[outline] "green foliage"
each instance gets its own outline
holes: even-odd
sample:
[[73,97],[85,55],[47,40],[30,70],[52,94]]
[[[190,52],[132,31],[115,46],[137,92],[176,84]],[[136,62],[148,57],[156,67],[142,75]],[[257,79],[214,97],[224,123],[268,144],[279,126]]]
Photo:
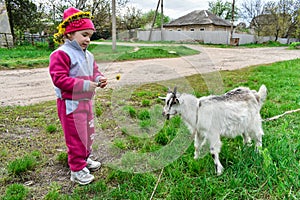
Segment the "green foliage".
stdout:
[[148,110],[144,109],[140,111],[139,110],[138,117],[137,115],[138,119],[142,120],[146,120],[150,118],[150,112]]
[[52,182],[50,186],[50,190],[47,194],[44,199],[47,200],[53,200],[60,199],[60,193],[59,195],[61,188],[61,187],[58,183],[54,182]]
[[[143,159],[150,160],[148,155],[162,151],[176,141],[180,134],[185,134],[173,147],[178,150],[181,143],[188,141],[188,148],[177,153],[178,158],[164,166],[162,175],[154,194],[154,199],[300,199],[299,163],[300,117],[299,113],[293,113],[273,121],[262,122],[265,134],[263,138],[263,146],[259,153],[255,151],[254,145],[250,147],[243,144],[242,138],[227,139],[222,138],[223,144],[220,159],[225,169],[221,176],[216,176],[214,169],[214,164],[209,153],[198,160],[193,159],[194,149],[192,139],[181,121],[181,117],[174,117],[164,122],[155,135],[141,135],[146,137],[135,137],[129,135],[128,127],[121,127],[115,130],[113,124],[101,133],[108,137],[116,136],[112,144],[126,154],[127,163],[138,160],[134,155],[147,155]],[[65,147],[61,134],[48,134],[44,127],[48,124],[55,124],[58,128],[55,101],[22,107],[0,107],[0,121],[4,122],[7,127],[0,127],[1,136],[0,145],[6,147],[1,153],[0,174],[0,192],[5,198],[18,189],[7,189],[13,186],[6,186],[8,182],[18,182],[28,178],[28,174],[19,172],[19,176],[11,176],[12,173],[3,172],[1,164],[14,162],[16,157],[28,151],[32,152],[29,156],[36,160],[42,156],[46,158],[41,165],[36,165],[30,175],[35,177],[37,173],[42,173],[48,165],[48,161],[57,155],[59,163],[46,169],[57,170],[57,166],[61,168],[61,161],[67,161],[67,154],[56,151]],[[52,183],[49,188],[48,182],[43,181],[33,187],[35,191],[47,191],[46,199],[149,199],[158,180],[161,170],[142,173],[135,173],[123,172],[107,166],[103,166],[100,171],[93,173],[97,179],[87,186],[69,185],[69,174],[57,183]],[[264,83],[268,89],[267,99],[261,111],[263,119],[281,114],[286,111],[299,108],[300,100],[299,59],[232,71],[220,71],[226,91],[238,86],[246,86],[256,90]],[[167,89],[156,84],[146,84],[134,92],[129,100],[128,105],[123,108],[128,121],[135,121],[141,127],[153,122],[157,114],[161,115],[161,102],[156,102],[157,109],[142,107],[141,102],[146,99],[151,101],[151,105],[159,94],[165,94]],[[198,97],[209,93],[201,76],[193,75],[186,78]],[[104,116],[99,119],[100,123],[117,120],[111,118],[110,106],[102,106]],[[101,102],[111,100],[110,92],[101,95]],[[38,133],[28,136],[22,131],[25,127]],[[22,193],[24,186],[19,184],[20,191],[12,195]],[[32,192],[32,198],[41,198],[36,193]],[[163,158],[167,160],[170,154],[165,153]],[[26,199],[27,193],[23,197],[9,199]],[[6,134],[6,128],[10,127],[10,134]],[[42,152],[33,152],[36,148]],[[8,166],[6,171],[13,171]],[[128,110],[132,110],[131,116]],[[64,165],[64,169],[68,168]]]
[[[142,17],[143,23],[141,27],[143,28],[147,25],[151,24],[152,25],[155,13],[155,11],[154,10],[150,10],[149,12],[144,14]],[[160,28],[161,26],[161,19],[162,17],[160,12],[158,12],[156,18],[154,25],[154,28]],[[170,20],[170,18],[168,16],[164,16],[163,19],[163,23],[165,24],[169,22]]]
[[8,186],[6,189],[5,195],[1,198],[4,200],[25,200],[28,194],[28,190],[24,185],[15,183],[13,184]]
[[59,162],[60,163],[65,166],[68,166],[68,154],[65,152],[60,152],[57,157],[57,159]]
[[31,155],[25,155],[24,157],[20,158],[18,158],[8,164],[7,169],[8,167],[8,172],[14,175],[21,175],[21,173],[23,173],[29,170],[33,170],[37,163],[37,162],[35,157]]
[[143,107],[150,106],[151,101],[147,99],[143,99],[142,101],[142,105]]
[[56,125],[52,124],[48,125],[46,128],[46,132],[51,133],[53,133],[57,131],[57,129]]
[[[209,8],[208,10],[214,14],[222,18],[223,19],[227,20],[231,20],[232,18],[232,3],[227,1],[223,2],[222,0],[218,0],[216,1],[210,1],[209,4]],[[237,20],[239,18],[238,15],[238,9],[236,5],[235,4],[234,16],[234,20]]]
[[[23,32],[31,28],[32,30],[37,27],[37,23],[40,18],[40,14],[37,10],[37,6],[32,2],[28,0],[9,0],[6,5],[7,7],[9,18],[11,18],[13,22],[13,27],[10,27],[14,30],[15,34],[18,30],[19,31]],[[37,30],[33,31],[36,32],[36,31]]]
[[[136,60],[140,59],[159,58],[170,58],[197,54],[200,52],[186,47],[184,46],[163,46],[155,47],[139,46],[139,50],[135,52],[133,47],[119,45],[117,48],[117,52],[112,52],[111,46],[109,45],[97,45],[91,44],[93,45],[90,45],[89,49],[94,55],[96,60],[99,61],[113,61]],[[172,51],[176,52],[176,54],[172,53],[169,52]]]
[[288,46],[292,49],[299,49],[300,47],[300,42],[294,42],[292,43]]
[[13,48],[8,49],[2,48],[0,48],[1,59],[0,60],[0,69],[2,68],[6,69],[23,68],[31,68],[43,66],[44,67],[48,65],[49,61],[49,56],[51,52],[51,51],[46,45],[41,43],[36,43],[38,44],[34,46],[30,45],[22,46],[17,46]]
[[101,104],[97,104],[96,106],[95,104],[95,115],[96,117],[100,117],[101,116],[103,111],[102,106]]
[[131,52],[123,54],[119,57],[117,59],[122,61],[123,60],[131,60],[145,58],[163,58],[167,57],[171,58],[174,57],[178,57],[177,55],[173,54],[171,54],[166,50],[159,48],[142,48],[135,52]]
[[127,111],[130,117],[135,118],[137,114],[137,112],[135,108],[131,106],[126,106],[125,105],[124,110]]
[[[199,52],[188,48],[183,46],[160,46],[159,48],[155,47],[140,47],[139,51],[135,52],[133,51],[133,47],[129,46],[118,46],[118,52],[112,52],[112,49],[110,45],[102,45],[90,44],[89,49],[94,55],[96,62],[105,61],[115,61],[132,60],[152,58],[176,57],[189,55],[193,55],[199,53]],[[0,61],[0,69],[9,69],[32,68],[45,67],[49,65],[49,57],[52,51],[46,43],[36,43],[36,46],[28,45],[23,45],[8,49],[0,48],[0,52],[1,56]],[[175,51],[177,54],[170,53],[168,51]]]

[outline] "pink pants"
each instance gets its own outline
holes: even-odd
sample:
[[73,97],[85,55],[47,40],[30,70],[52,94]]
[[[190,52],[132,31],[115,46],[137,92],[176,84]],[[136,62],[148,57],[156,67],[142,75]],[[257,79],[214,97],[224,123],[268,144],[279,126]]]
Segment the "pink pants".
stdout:
[[92,139],[94,132],[94,118],[93,114],[92,101],[80,101],[78,107],[74,112],[67,115],[66,112],[66,105],[64,100],[57,99],[57,105],[58,115],[61,122],[65,138],[67,148],[68,158],[68,163],[71,171],[79,171],[83,169],[87,165],[86,160],[90,154],[92,149]]

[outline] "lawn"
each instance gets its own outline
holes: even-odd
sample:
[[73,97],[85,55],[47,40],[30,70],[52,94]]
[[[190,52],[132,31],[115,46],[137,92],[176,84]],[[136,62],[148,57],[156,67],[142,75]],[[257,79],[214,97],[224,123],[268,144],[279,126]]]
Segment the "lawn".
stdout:
[[[111,45],[101,45],[91,44],[88,49],[94,54],[96,62],[122,61],[129,60],[147,59],[154,58],[170,58],[198,54],[199,52],[195,50],[191,49],[184,46],[173,45],[169,45],[152,47],[140,46],[136,51],[134,46],[129,46],[117,45],[117,52],[112,52],[112,49]],[[48,49],[46,43],[38,43],[34,46],[27,45],[23,46],[18,46],[10,49],[0,48],[0,70],[7,69],[21,69],[19,68],[28,69],[48,66],[49,62],[49,57],[52,51],[53,50]]]
[[[172,83],[180,83],[181,79],[158,83],[115,89],[98,91],[95,100],[96,125],[99,135],[99,140],[93,147],[100,160],[105,158],[106,162],[100,170],[94,173],[96,179],[92,184],[85,186],[70,184],[63,135],[57,116],[55,102],[51,101],[30,106],[0,107],[0,185],[0,193],[4,199],[149,199],[153,194],[153,199],[300,199],[300,136],[299,113],[293,113],[273,121],[263,122],[264,135],[262,152],[259,154],[254,151],[254,147],[244,146],[241,136],[234,139],[222,139],[223,145],[220,159],[225,169],[224,173],[220,176],[215,176],[213,160],[209,154],[198,160],[193,159],[193,143],[179,116],[167,121],[161,118],[162,103],[157,97],[164,94],[168,91],[166,86]],[[262,83],[268,87],[268,97],[261,111],[263,119],[281,114],[286,111],[300,108],[300,59],[290,61],[280,62],[269,65],[252,67],[234,71],[220,71],[226,91],[241,85],[257,90]],[[190,85],[195,95],[200,96],[210,94],[201,75],[194,75],[185,78],[185,83]]]

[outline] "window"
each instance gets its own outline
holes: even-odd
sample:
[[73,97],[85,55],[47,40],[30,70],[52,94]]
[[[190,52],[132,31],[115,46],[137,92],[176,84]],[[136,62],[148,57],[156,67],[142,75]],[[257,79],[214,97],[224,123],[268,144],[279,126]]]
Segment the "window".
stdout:
[[194,28],[190,28],[190,31],[194,31]]
[[200,31],[205,31],[205,28],[200,28]]
[[181,31],[181,29],[177,29],[177,31]]

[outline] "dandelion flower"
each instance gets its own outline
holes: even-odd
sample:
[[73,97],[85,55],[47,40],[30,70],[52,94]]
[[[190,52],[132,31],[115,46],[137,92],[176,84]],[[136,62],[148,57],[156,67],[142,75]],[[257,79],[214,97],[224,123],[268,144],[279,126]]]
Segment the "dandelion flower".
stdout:
[[122,75],[118,74],[116,76],[116,80],[120,80],[121,76]]

